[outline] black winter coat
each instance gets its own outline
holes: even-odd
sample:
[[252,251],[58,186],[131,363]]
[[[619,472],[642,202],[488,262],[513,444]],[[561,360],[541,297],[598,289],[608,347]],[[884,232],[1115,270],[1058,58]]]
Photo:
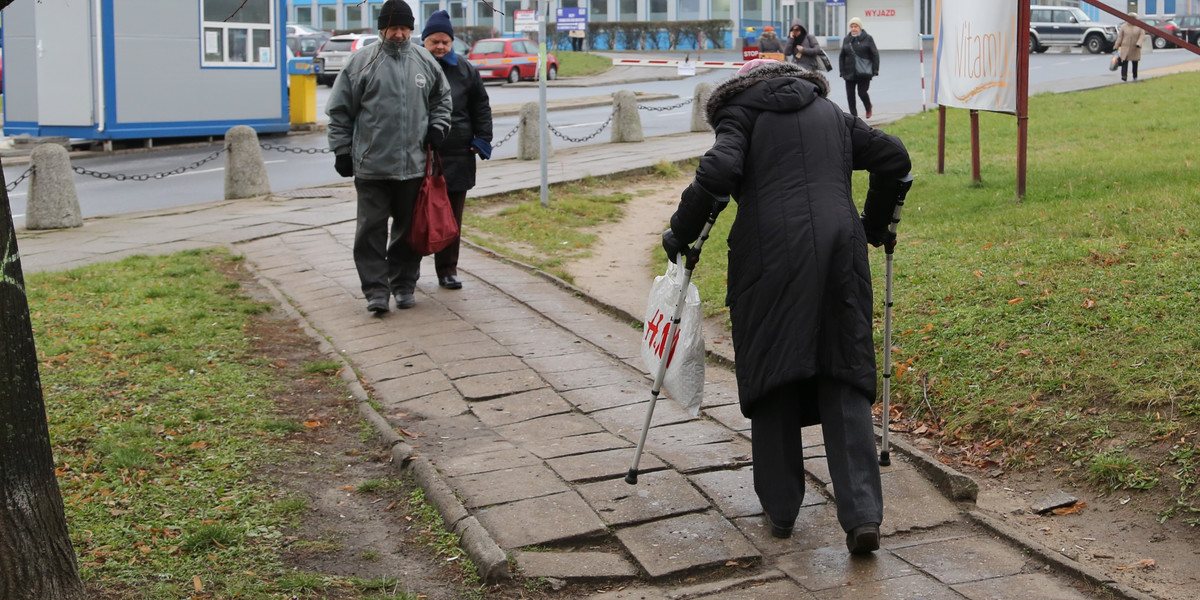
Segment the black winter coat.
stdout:
[[[856,36],[848,34],[843,40],[842,48],[839,54],[839,74],[843,79],[859,81],[868,81],[878,75],[880,64],[880,56],[872,36],[863,30]],[[855,66],[855,56],[865,57],[872,63],[872,71],[868,74],[858,73]]]
[[[902,142],[847,114],[827,98],[828,83],[824,76],[784,62],[756,68],[716,87],[706,107],[717,137],[713,147],[701,158],[694,180],[709,194],[685,192],[670,225],[682,242],[696,239],[710,210],[712,196],[732,196],[739,207],[728,240],[727,304],[730,308],[740,402],[743,414],[750,417],[755,401],[779,386],[820,375],[836,378],[875,396],[876,372],[872,327],[872,292],[865,234],[851,191],[851,170],[868,170],[874,175],[899,180],[911,170],[909,155]],[[815,423],[816,409],[812,407],[806,422]]]
[[474,137],[490,142],[493,136],[491,110],[488,95],[476,68],[462,55],[457,56],[457,65],[452,65],[441,59],[437,60],[450,84],[453,107],[449,132],[440,150],[448,191],[465,191],[474,187],[476,178],[476,155],[469,150]]

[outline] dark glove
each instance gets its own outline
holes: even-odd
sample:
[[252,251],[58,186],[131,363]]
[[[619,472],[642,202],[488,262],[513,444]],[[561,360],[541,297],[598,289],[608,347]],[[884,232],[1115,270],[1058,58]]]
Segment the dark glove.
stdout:
[[903,205],[907,194],[912,185],[912,176],[908,175],[901,179],[895,179],[871,173],[868,191],[861,218],[868,243],[876,247],[886,244],[889,251],[896,245],[896,235],[889,230],[893,224],[899,222],[899,210]]
[[662,235],[662,245],[666,253],[669,260],[673,263],[677,262],[677,258],[680,253],[686,253],[689,249],[688,244],[678,239],[672,229],[666,229]]
[[881,229],[876,227],[869,223],[866,217],[862,217],[862,222],[868,244],[874,247],[880,247],[886,243],[890,246],[895,246],[897,238],[896,234],[892,232],[886,227]]
[[431,125],[427,130],[425,138],[425,145],[435,151],[439,151],[445,139],[446,134],[439,129]]
[[338,174],[344,177],[352,177],[354,174],[354,169],[351,155],[347,153],[348,154],[337,154],[335,157],[335,163],[334,167]]

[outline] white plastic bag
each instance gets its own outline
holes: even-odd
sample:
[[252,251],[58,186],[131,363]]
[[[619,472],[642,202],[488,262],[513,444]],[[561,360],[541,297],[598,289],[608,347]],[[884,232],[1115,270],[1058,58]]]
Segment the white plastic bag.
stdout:
[[665,275],[656,277],[651,289],[643,323],[642,358],[651,376],[657,375],[663,355],[667,353],[668,363],[661,389],[691,415],[697,416],[702,402],[705,377],[705,358],[699,294],[696,285],[689,283],[679,328],[670,325],[679,298],[684,269],[669,262]]

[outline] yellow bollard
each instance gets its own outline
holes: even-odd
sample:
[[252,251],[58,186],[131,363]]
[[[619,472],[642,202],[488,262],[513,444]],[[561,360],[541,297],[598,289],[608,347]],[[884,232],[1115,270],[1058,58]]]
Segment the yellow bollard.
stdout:
[[316,122],[316,102],[317,72],[310,57],[299,57],[288,60],[290,124],[308,124]]

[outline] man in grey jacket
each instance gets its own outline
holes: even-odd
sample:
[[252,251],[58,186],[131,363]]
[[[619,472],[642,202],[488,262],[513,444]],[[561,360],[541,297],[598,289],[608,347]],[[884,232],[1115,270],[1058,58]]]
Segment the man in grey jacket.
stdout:
[[[413,209],[424,175],[427,151],[436,151],[448,133],[452,108],[451,92],[447,79],[429,51],[409,40],[415,23],[411,7],[403,0],[386,0],[377,19],[381,42],[354,52],[336,79],[327,104],[329,148],[335,155],[335,170],[344,177],[354,177],[357,194],[357,222],[353,254],[369,312],[387,313],[392,293],[400,309],[412,308],[421,257],[410,250],[405,239],[412,220]],[[388,218],[392,220],[389,238]]]

